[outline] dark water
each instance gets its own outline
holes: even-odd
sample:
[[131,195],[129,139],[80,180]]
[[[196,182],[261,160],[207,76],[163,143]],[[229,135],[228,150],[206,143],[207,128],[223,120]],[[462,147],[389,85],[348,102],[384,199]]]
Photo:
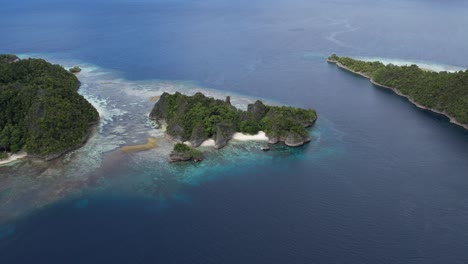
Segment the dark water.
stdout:
[[[468,55],[468,5],[463,1],[367,1],[363,0],[319,1],[213,1],[22,1],[18,3],[0,3],[0,53],[31,53],[60,61],[77,60],[109,70],[132,85],[157,85],[153,80],[192,81],[198,86],[254,97],[259,97],[285,104],[318,109],[319,120],[312,132],[321,142],[293,150],[280,150],[262,155],[247,147],[233,154],[228,150],[204,167],[174,168],[136,159],[120,162],[104,161],[112,166],[96,169],[85,185],[94,189],[52,200],[46,206],[0,225],[0,263],[452,263],[468,263],[468,132],[447,122],[445,118],[420,110],[388,91],[372,86],[369,82],[326,63],[325,59],[332,51],[342,55],[387,58],[466,68]],[[0,201],[3,212],[29,206],[38,201],[26,191],[22,200],[10,206],[10,201],[23,185],[34,190],[55,184],[44,179],[38,186],[34,176],[24,173],[26,164],[17,168],[0,168]],[[118,93],[121,83],[108,91]],[[133,101],[120,98],[123,105]],[[71,179],[65,172],[62,178]]]

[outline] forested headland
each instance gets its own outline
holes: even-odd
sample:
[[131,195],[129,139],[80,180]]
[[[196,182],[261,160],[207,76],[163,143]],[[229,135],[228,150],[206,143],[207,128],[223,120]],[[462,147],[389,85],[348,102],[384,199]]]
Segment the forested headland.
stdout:
[[392,89],[401,95],[406,97],[417,106],[443,114],[450,118],[452,122],[462,126],[468,129],[468,70],[451,73],[443,71],[437,72],[421,69],[417,65],[405,66],[398,66],[390,64],[386,65],[377,61],[373,62],[369,62],[357,60],[347,57],[340,57],[333,53],[328,59],[329,62],[335,63],[339,66],[368,78],[377,85]]
[[99,119],[99,115],[96,109],[82,96],[77,93],[80,83],[76,76],[60,66],[49,63],[42,59],[28,59],[20,60],[14,55],[0,55],[0,152],[10,152],[15,153],[21,150],[27,151],[31,156],[39,156],[47,159],[55,157],[67,151],[80,146],[86,139],[89,133],[90,124],[96,123]]

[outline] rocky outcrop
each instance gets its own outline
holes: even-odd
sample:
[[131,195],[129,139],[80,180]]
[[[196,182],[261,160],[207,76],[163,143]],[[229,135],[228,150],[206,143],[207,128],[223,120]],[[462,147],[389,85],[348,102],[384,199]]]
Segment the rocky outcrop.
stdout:
[[0,63],[11,63],[18,62],[20,59],[16,55],[12,54],[0,54]]
[[310,137],[304,137],[294,132],[290,132],[287,136],[284,142],[285,142],[286,145],[292,147],[296,147],[304,145],[306,143],[311,141]]
[[169,157],[169,161],[171,162],[188,161],[192,160],[196,162],[200,162],[203,158],[203,154],[202,152],[197,150],[182,143],[176,143],[174,146],[173,150],[170,154]]
[[258,122],[264,117],[265,117],[269,110],[269,107],[268,107],[261,102],[262,101],[257,100],[254,104],[250,104],[249,103],[247,112],[251,114],[254,120]]
[[226,123],[220,123],[216,125],[216,131],[215,148],[218,149],[222,148],[227,145],[228,142],[232,137],[235,132],[235,127],[233,124],[225,122]]
[[166,120],[169,112],[170,104],[169,99],[171,95],[165,92],[160,96],[160,97],[158,101],[153,108],[149,116],[150,118],[151,119],[157,121],[162,120]]
[[192,155],[191,155],[187,153],[172,151],[169,156],[169,161],[172,162],[187,161],[192,160]]
[[275,136],[268,136],[268,143],[271,144],[276,144],[280,142],[280,141],[279,137]]
[[201,145],[207,138],[205,134],[205,126],[201,123],[197,123],[194,127],[189,141],[193,147],[197,147]]
[[303,119],[297,120],[298,122],[302,124],[305,128],[310,127],[315,123],[316,119],[316,116],[315,118],[311,120],[309,119]]
[[179,142],[184,142],[185,140],[184,136],[185,130],[183,126],[180,122],[174,121],[172,121],[168,123],[166,130],[166,132],[174,141]]

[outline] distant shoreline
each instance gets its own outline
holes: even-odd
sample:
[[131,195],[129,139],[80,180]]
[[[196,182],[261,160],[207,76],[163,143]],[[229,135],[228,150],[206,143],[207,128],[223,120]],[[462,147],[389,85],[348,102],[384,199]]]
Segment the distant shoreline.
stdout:
[[380,87],[390,89],[396,94],[407,99],[410,102],[417,107],[421,109],[427,110],[444,116],[448,118],[450,122],[459,126],[463,127],[463,128],[468,130],[468,124],[463,124],[459,122],[453,117],[446,113],[438,110],[423,106],[416,102],[415,102],[413,98],[402,93],[397,89],[393,87],[387,86],[376,82],[369,76],[361,72],[358,72],[354,71],[335,60],[333,60],[327,59],[327,62],[336,64],[339,68],[343,69],[350,72],[361,76],[370,80],[371,83],[375,85]]

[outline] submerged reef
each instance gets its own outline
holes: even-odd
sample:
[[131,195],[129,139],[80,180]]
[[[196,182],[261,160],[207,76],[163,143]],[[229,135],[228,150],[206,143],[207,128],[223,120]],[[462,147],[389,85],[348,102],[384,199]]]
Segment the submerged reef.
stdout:
[[310,141],[309,131],[305,128],[313,125],[317,117],[315,110],[281,106],[269,106],[258,100],[254,104],[249,104],[246,112],[231,105],[229,95],[224,101],[208,97],[201,93],[197,93],[190,97],[177,92],[173,94],[163,93],[150,113],[150,119],[154,120],[159,123],[163,122],[167,124],[166,134],[173,140],[177,142],[188,142],[194,147],[198,147],[206,140],[212,138],[215,142],[215,148],[219,149],[225,146],[236,132],[254,135],[264,130],[270,144],[275,144],[283,141],[287,146],[296,147]]

